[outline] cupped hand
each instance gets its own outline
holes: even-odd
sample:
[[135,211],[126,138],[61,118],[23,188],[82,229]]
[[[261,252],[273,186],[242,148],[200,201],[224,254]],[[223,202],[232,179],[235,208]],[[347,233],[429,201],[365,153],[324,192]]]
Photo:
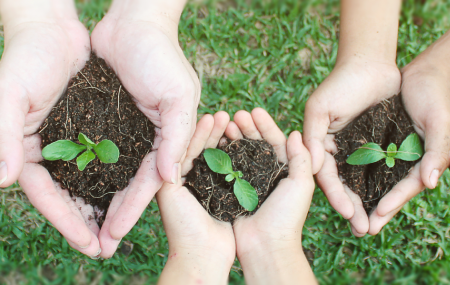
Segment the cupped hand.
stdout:
[[[235,256],[235,243],[231,224],[217,220],[208,213],[180,181],[176,184],[165,183],[156,195],[169,245],[169,258],[160,280],[161,284],[190,284],[189,280],[181,280],[177,278],[186,278],[184,274],[195,276],[197,281],[203,280],[205,284],[219,284],[218,280],[226,281]],[[223,135],[229,121],[229,115],[224,112],[218,112],[214,116],[206,115],[198,122],[196,130],[188,149],[180,170],[183,177],[188,173],[193,166],[192,161],[199,156],[204,149],[217,147],[219,141]]]
[[48,115],[66,87],[70,78],[83,67],[90,54],[89,33],[78,20],[73,2],[64,0],[59,2],[49,1],[49,5],[42,5],[33,1],[3,1],[1,8],[5,34],[5,47],[0,66],[0,187],[5,187],[18,180],[29,200],[53,225],[67,240],[72,247],[87,255],[94,256],[99,253],[99,243],[95,233],[95,226],[84,221],[83,214],[79,209],[82,201],[78,200],[73,201],[68,194],[53,183],[47,170],[37,163],[41,160],[39,135],[33,135]]
[[425,153],[422,159],[411,171],[407,177],[392,189],[380,202],[370,217],[370,225],[369,234],[377,234],[388,221],[412,198],[422,191],[426,187],[432,189],[437,186],[438,180],[450,163],[450,84],[448,80],[450,73],[449,65],[450,61],[450,32],[449,31],[402,70],[402,98],[406,109],[413,121],[416,130],[425,142]]
[[369,219],[363,207],[361,199],[357,195],[341,182],[333,155],[337,150],[334,140],[334,134],[344,128],[354,119],[366,110],[383,100],[399,93],[400,89],[401,75],[396,65],[383,62],[376,62],[359,57],[348,61],[338,62],[332,72],[310,97],[306,104],[304,128],[304,143],[311,153],[313,174],[316,174],[317,183],[327,197],[330,203],[342,216],[350,221],[353,233],[357,236],[363,236],[369,231]]
[[[152,159],[156,161],[156,167],[151,168],[154,178],[160,181],[159,174],[163,180],[177,184],[177,180],[181,157],[186,151],[189,142],[195,129],[196,112],[200,96],[200,84],[195,72],[186,59],[178,43],[178,37],[177,33],[178,21],[174,22],[165,17],[147,16],[144,12],[156,13],[154,9],[147,7],[151,2],[145,2],[143,8],[136,4],[124,3],[127,1],[115,1],[107,15],[98,24],[94,30],[91,38],[93,51],[108,63],[115,71],[125,88],[130,92],[138,107],[158,128],[157,148]],[[124,236],[130,231],[160,186],[155,182],[152,187],[144,189],[131,186],[123,197],[113,202],[115,206],[114,210],[110,208],[107,214],[108,223],[103,226],[100,237],[104,257],[112,255],[120,240]]]
[[280,162],[289,164],[289,174],[287,178],[280,181],[278,185],[254,215],[238,218],[233,227],[236,240],[237,254],[245,274],[247,284],[299,284],[300,279],[305,284],[317,283],[304,255],[302,248],[302,230],[310,205],[315,186],[312,173],[310,154],[302,142],[301,133],[294,131],[287,139],[267,112],[260,108],[255,108],[251,114],[245,111],[240,111],[234,115],[234,122],[230,123],[225,133],[227,137],[233,140],[244,138],[259,140],[264,139],[274,147]]

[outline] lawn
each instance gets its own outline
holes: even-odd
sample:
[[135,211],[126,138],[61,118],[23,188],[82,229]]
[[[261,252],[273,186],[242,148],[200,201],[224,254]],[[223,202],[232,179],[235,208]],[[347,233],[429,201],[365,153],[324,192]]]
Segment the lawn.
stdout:
[[[286,134],[294,130],[302,130],[304,108],[307,98],[331,71],[336,57],[339,19],[339,2],[322,0],[248,1],[227,0],[214,3],[190,3],[184,11],[180,25],[180,43],[186,55],[199,74],[203,88],[199,114],[226,110],[232,115],[239,109],[250,110],[258,106],[269,111]],[[335,212],[319,189],[315,193],[309,216],[305,227],[303,244],[318,279],[324,284],[450,284],[450,275],[446,272],[450,265],[450,244],[446,242],[450,235],[449,193],[450,175],[448,170],[436,189],[425,191],[409,202],[395,218],[375,237],[356,238],[351,235],[349,223]],[[152,202],[138,223],[122,242],[132,242],[135,249],[127,256],[119,250],[110,260],[92,260],[74,251],[54,228],[32,207],[17,184],[1,191],[0,226],[0,284],[154,284],[167,259],[168,247],[156,202]],[[419,1],[405,0],[399,30],[398,67],[404,66],[446,31],[450,26],[448,15],[450,0]],[[91,30],[104,14],[109,1],[95,0],[77,2],[81,21]],[[230,284],[244,284],[242,272],[237,261],[230,275]]]

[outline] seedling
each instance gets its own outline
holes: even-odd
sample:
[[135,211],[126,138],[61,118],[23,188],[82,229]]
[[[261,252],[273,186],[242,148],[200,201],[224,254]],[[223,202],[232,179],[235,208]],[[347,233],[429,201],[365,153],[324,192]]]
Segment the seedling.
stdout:
[[87,136],[82,133],[78,134],[78,140],[82,145],[77,144],[69,140],[59,140],[48,145],[42,150],[42,155],[44,159],[52,161],[59,160],[69,161],[75,158],[80,153],[85,150],[77,159],[78,170],[83,171],[86,167],[88,163],[95,159],[96,155],[104,163],[117,163],[120,154],[118,148],[111,140],[104,140],[97,144],[91,141]]
[[394,143],[388,144],[387,151],[383,151],[380,145],[372,142],[365,144],[348,157],[346,162],[351,165],[364,165],[376,162],[382,159],[386,159],[386,165],[391,168],[395,165],[395,159],[400,159],[406,161],[414,161],[420,158],[423,154],[423,147],[419,137],[416,133],[413,133],[408,136],[401,144],[399,149],[397,151],[397,147]]
[[234,171],[232,167],[232,163],[230,158],[228,154],[223,151],[216,149],[209,148],[204,151],[204,156],[207,164],[211,170],[217,173],[226,175],[225,179],[228,183],[236,179],[233,187],[234,193],[238,200],[240,205],[249,211],[253,211],[258,204],[258,196],[256,191],[247,180],[241,179],[244,174],[240,171]]

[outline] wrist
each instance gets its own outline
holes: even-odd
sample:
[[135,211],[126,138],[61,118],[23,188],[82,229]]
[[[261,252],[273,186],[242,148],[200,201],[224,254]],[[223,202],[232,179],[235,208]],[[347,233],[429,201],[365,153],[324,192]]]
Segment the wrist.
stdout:
[[48,23],[51,24],[57,23],[62,20],[78,20],[74,4],[72,0],[36,0],[38,1],[30,0],[2,0],[0,3],[0,13],[6,30],[10,26],[16,26],[23,23],[30,22]]
[[108,12],[108,15],[113,15],[119,18],[135,21],[147,21],[160,24],[172,29],[177,29],[180,18],[187,0],[114,0]]
[[192,250],[182,249],[184,250],[170,250],[168,259],[160,278],[160,284],[227,284],[229,273],[234,260],[232,259],[217,255],[215,251],[199,252]]

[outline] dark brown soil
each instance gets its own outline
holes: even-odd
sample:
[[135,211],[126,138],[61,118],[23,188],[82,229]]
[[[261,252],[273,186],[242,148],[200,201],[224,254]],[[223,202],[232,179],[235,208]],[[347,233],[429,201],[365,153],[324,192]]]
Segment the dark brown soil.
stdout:
[[96,144],[107,138],[112,141],[118,146],[120,153],[119,161],[114,164],[104,164],[97,158],[88,164],[84,171],[79,171],[75,159],[67,162],[61,160],[55,161],[47,161],[41,162],[49,171],[54,181],[61,183],[64,189],[68,189],[71,195],[84,198],[85,202],[94,206],[97,221],[101,225],[114,193],[124,189],[135,174],[144,156],[151,150],[155,135],[155,127],[140,111],[133,102],[129,94],[123,87],[114,73],[106,64],[104,60],[99,58],[92,54],[84,69],[77,74],[70,82],[66,93],[62,97],[43,124],[39,132],[42,137],[42,148],[55,141],[65,139],[78,143],[78,135],[81,131]]
[[227,143],[219,148],[227,153],[231,158],[234,171],[242,171],[243,175],[242,179],[247,180],[257,190],[259,202],[257,207],[254,211],[249,212],[242,207],[239,203],[233,192],[234,181],[230,182],[225,181],[225,175],[213,172],[207,165],[202,152],[200,156],[194,160],[194,168],[187,174],[185,185],[198,200],[205,209],[214,217],[222,221],[233,223],[238,216],[251,215],[257,210],[275,188],[280,180],[288,176],[288,166],[279,162],[275,151],[271,145],[265,141],[259,140],[242,139],[235,141],[227,141]]
[[336,160],[340,177],[342,178],[347,186],[361,197],[365,209],[368,214],[377,206],[380,199],[385,195],[401,180],[406,177],[410,170],[418,161],[409,162],[398,159],[395,160],[395,167],[389,168],[386,164],[384,159],[378,162],[366,165],[351,165],[346,163],[346,159],[356,150],[365,143],[374,142],[380,145],[385,151],[390,143],[395,143],[398,149],[405,138],[412,133],[415,133],[412,122],[405,110],[402,103],[399,95],[384,101],[373,107],[364,113],[343,130],[336,134],[335,139],[338,151],[334,156]]

